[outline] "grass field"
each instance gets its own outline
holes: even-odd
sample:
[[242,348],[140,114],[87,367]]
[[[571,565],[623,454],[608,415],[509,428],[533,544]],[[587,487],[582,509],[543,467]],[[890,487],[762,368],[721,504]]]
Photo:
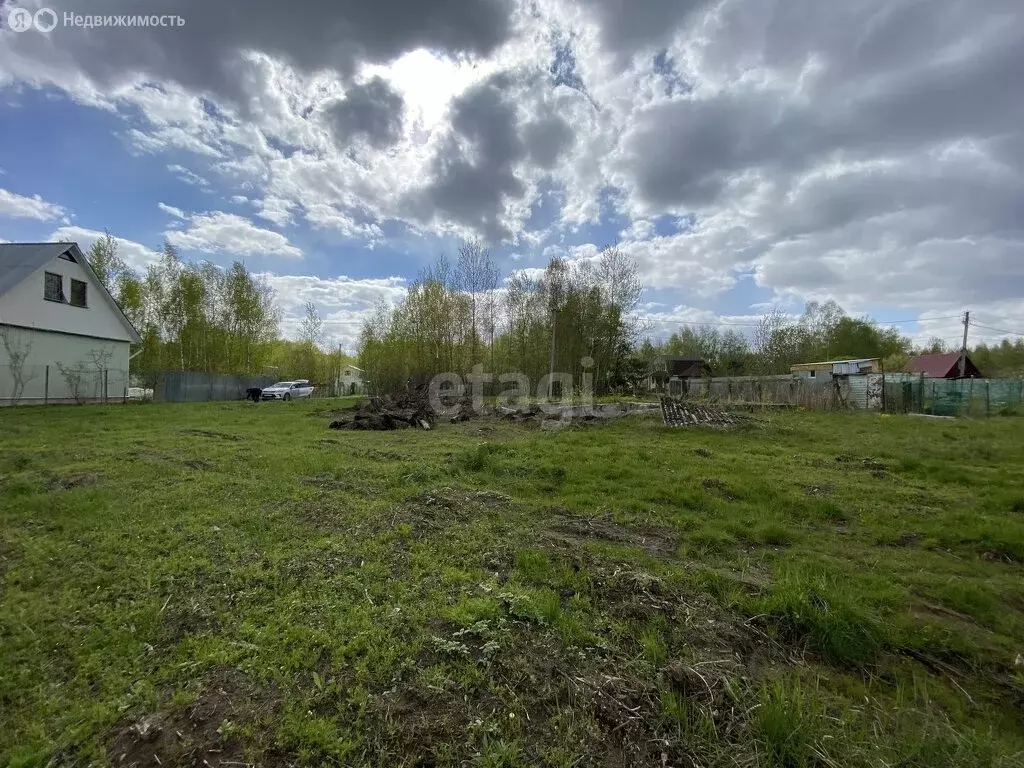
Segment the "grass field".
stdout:
[[330,401],[283,404],[146,405],[1,409],[0,419],[0,764],[19,766],[109,765],[640,766],[1024,766],[1024,420],[1011,418],[956,422],[872,415],[786,413],[729,432],[666,428],[650,416],[553,432],[488,420],[392,433],[328,432]]

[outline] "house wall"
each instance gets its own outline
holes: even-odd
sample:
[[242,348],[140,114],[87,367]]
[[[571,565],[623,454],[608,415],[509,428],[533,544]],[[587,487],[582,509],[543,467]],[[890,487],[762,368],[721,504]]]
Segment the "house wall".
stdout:
[[[103,399],[105,382],[107,399],[121,399],[128,382],[130,345],[128,341],[113,341],[63,333],[0,325],[15,348],[28,351],[23,368],[26,381],[20,400],[22,404]],[[14,391],[15,381],[6,350],[0,342],[0,404],[9,404]],[[60,371],[58,363],[67,370],[77,369],[83,371],[78,382],[76,399],[74,373],[70,382]]]
[[338,379],[338,388],[340,393],[348,395],[354,383],[354,392],[357,394],[364,394],[365,390],[363,384],[361,371],[349,368],[350,369],[343,369]]
[[[0,296],[0,322],[31,328],[42,328],[86,336],[129,342],[131,337],[118,316],[101,294],[99,288],[79,264],[55,257],[51,261],[6,293]],[[62,274],[64,294],[70,300],[71,278],[87,282],[87,307],[83,308],[44,299],[44,272]]]

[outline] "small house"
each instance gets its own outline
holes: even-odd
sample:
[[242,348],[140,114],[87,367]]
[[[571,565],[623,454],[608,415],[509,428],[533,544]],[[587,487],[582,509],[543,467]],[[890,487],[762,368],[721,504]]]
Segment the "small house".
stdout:
[[864,359],[848,359],[798,364],[791,366],[791,372],[800,378],[809,379],[817,379],[821,378],[829,380],[835,377],[842,377],[854,375],[864,375],[881,372],[881,360],[877,358],[866,358]]
[[80,402],[124,398],[127,389],[130,345],[141,341],[138,333],[89,265],[87,259],[76,243],[0,243],[0,403]]
[[365,393],[365,385],[363,379],[364,371],[353,365],[346,365],[340,371],[337,383],[339,395],[352,395]]
[[708,367],[701,358],[689,356],[683,356],[661,355],[653,359],[648,369],[648,389],[652,391],[664,391],[671,395],[683,394],[688,391],[690,379],[698,379],[709,373]]
[[[920,355],[910,359],[907,370],[912,373],[922,374],[926,377],[950,379],[961,378],[960,371],[961,352],[952,352],[943,354],[930,354]],[[973,363],[969,357],[965,355],[963,378],[982,378],[982,374]]]

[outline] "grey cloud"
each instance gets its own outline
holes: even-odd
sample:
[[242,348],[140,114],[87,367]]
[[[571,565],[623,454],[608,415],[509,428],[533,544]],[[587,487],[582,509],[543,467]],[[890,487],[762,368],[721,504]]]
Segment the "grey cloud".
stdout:
[[524,139],[531,160],[540,167],[544,169],[551,169],[560,157],[573,143],[575,136],[573,130],[563,118],[557,115],[552,115],[527,125],[524,131]]
[[606,45],[618,52],[627,53],[646,47],[662,45],[669,41],[687,19],[699,11],[708,8],[711,4],[710,0],[584,0],[584,5],[589,7],[596,15],[601,27],[602,37]]
[[392,145],[401,137],[404,113],[404,103],[402,97],[382,78],[376,77],[365,84],[351,86],[347,91],[344,99],[329,106],[325,112],[325,117],[339,146],[343,148],[355,137],[361,136],[373,147],[382,148]]
[[349,76],[360,61],[386,61],[417,47],[486,56],[510,35],[509,8],[502,0],[441,0],[435,3],[418,0],[294,0],[285,4],[277,0],[179,0],[141,5],[131,0],[94,0],[86,5],[72,0],[52,0],[47,4],[61,16],[66,12],[104,16],[128,14],[173,15],[185,19],[183,27],[96,28],[88,29],[58,26],[51,35],[52,45],[45,36],[33,33],[18,36],[10,43],[23,53],[46,60],[73,64],[103,84],[115,83],[133,72],[174,81],[192,89],[231,99],[239,99],[239,51],[255,50],[286,59],[307,73],[327,68]]
[[[451,128],[432,163],[430,181],[407,197],[406,206],[412,216],[421,221],[443,219],[473,230],[492,242],[509,239],[513,234],[503,217],[510,202],[522,200],[529,187],[520,174],[529,162],[549,171],[574,140],[574,132],[561,116],[552,113],[556,106],[543,99],[542,79],[535,76],[501,72],[474,86],[457,98],[450,109]],[[521,111],[536,112],[527,123],[521,116]]]
[[550,97],[550,82],[536,72],[499,72],[469,89],[455,100],[450,111],[450,130],[434,158],[428,183],[407,197],[405,204],[412,217],[420,221],[445,220],[473,230],[492,243],[510,239],[514,234],[505,218],[510,203],[522,202],[530,186],[525,178],[531,165],[543,171],[550,171],[575,141],[575,131],[559,113],[559,99]]
[[[839,151],[846,158],[870,158],[907,152],[917,147],[969,138],[981,141],[998,138],[1024,121],[1024,100],[1012,96],[1019,88],[1019,73],[1024,70],[1024,26],[1018,23],[994,32],[989,19],[975,13],[974,25],[962,31],[961,48],[972,54],[966,58],[936,57],[933,50],[919,49],[919,59],[881,77],[851,77],[838,85],[831,74],[833,58],[846,68],[866,39],[851,32],[832,56],[823,56],[824,76],[797,100],[785,93],[766,90],[731,90],[712,97],[696,96],[658,104],[640,112],[626,139],[624,165],[634,169],[637,188],[650,204],[701,206],[713,204],[732,176],[752,170],[800,171]],[[876,29],[872,33],[899,47],[899,38]],[[871,45],[874,57],[884,58],[877,40]],[[881,28],[890,15],[874,23]]]
[[417,217],[427,219],[439,213],[451,220],[481,232],[488,240],[499,241],[511,235],[500,219],[506,198],[519,198],[526,192],[525,184],[515,175],[515,165],[526,156],[526,148],[518,133],[516,107],[509,94],[514,80],[506,73],[500,73],[467,91],[454,102],[451,117],[452,132],[434,161],[432,181],[425,188],[414,195],[411,205]]
[[672,275],[671,259],[701,262],[711,254],[723,272],[739,265],[754,266],[760,284],[785,292],[864,305],[957,306],[964,302],[1019,301],[1024,294],[1024,99],[1020,98],[1019,72],[1024,71],[1024,21],[1016,4],[1003,0],[980,4],[963,0],[827,3],[804,0],[770,4],[725,0],[686,60],[688,80],[717,85],[637,110],[626,128],[614,166],[631,193],[634,211],[649,213],[696,211],[700,214],[694,234],[674,241],[680,248],[658,255],[658,269]]

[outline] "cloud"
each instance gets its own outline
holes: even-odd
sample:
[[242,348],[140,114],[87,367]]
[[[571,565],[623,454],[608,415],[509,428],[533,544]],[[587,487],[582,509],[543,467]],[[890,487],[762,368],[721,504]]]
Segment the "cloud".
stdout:
[[[116,236],[114,236],[118,249],[118,254],[128,266],[139,272],[144,272],[148,265],[154,263],[160,258],[160,254],[137,242]],[[76,242],[83,252],[87,252],[96,240],[105,237],[106,233],[77,226],[65,226],[56,230],[49,236],[48,240],[58,242]]]
[[259,210],[255,215],[279,226],[284,226],[293,223],[293,219],[291,214],[291,210],[294,206],[293,202],[280,198],[270,197],[256,202]]
[[394,305],[406,296],[406,280],[400,277],[357,279],[341,276],[330,278],[302,275],[279,275],[272,273],[260,274],[277,293],[277,303],[283,311],[282,331],[287,338],[297,338],[303,317],[306,302],[314,302],[323,319],[326,346],[339,346],[348,351],[355,351],[363,322],[371,317],[379,303]]
[[345,149],[356,137],[365,140],[371,147],[382,148],[392,145],[401,137],[404,115],[404,103],[401,95],[378,75],[365,84],[350,86],[343,99],[328,106],[325,111],[324,116],[340,148]]
[[[211,94],[237,105],[246,105],[247,70],[244,53],[257,50],[279,59],[307,74],[330,69],[342,76],[351,76],[363,62],[387,62],[410,50],[422,47],[452,54],[488,55],[510,35],[509,7],[499,0],[449,0],[437,5],[412,0],[380,0],[376,2],[304,0],[283,4],[275,0],[247,1],[244,14],[230,4],[180,0],[169,11],[184,19],[184,26],[140,27],[127,32],[114,28],[59,30],[49,37],[34,33],[9,37],[7,44],[19,59],[48,61],[50,67],[75,68],[102,90],[110,90],[137,76],[148,82],[171,82],[197,93]],[[129,0],[92,0],[88,13],[102,16],[138,13],[137,4]],[[64,12],[83,12],[72,0],[51,0],[48,4],[61,18]]]
[[0,216],[11,218],[21,218],[45,221],[57,219],[66,215],[65,209],[59,205],[45,201],[39,195],[25,196],[0,188]]
[[171,164],[167,166],[167,170],[175,174],[180,181],[193,186],[206,187],[210,185],[208,180],[201,176],[178,164]]
[[162,211],[178,219],[187,220],[188,216],[180,209],[166,204],[162,202],[158,202],[157,207]]
[[[620,234],[620,247],[637,257],[646,284],[678,292],[680,305],[727,294],[747,274],[773,302],[833,296],[852,311],[896,304],[920,313],[970,303],[986,307],[1008,327],[1024,301],[1024,101],[1014,97],[1024,65],[1024,24],[1016,0],[897,2],[887,0],[759,2],[755,0],[537,0],[527,3],[451,0],[438,7],[397,0],[374,3],[251,2],[243,19],[227,8],[187,0],[174,9],[187,23],[175,30],[65,30],[50,37],[0,31],[0,82],[62,89],[77,101],[124,117],[124,135],[136,151],[168,153],[169,171],[186,183],[253,200],[258,216],[280,227],[310,225],[374,247],[388,231],[413,231],[423,251],[436,250],[438,235],[475,236],[509,244],[531,264],[539,251],[592,237],[587,225]],[[97,0],[96,14],[117,13],[129,0]],[[179,164],[182,152],[200,157],[205,178]],[[296,248],[276,232],[257,230],[282,239],[262,247]],[[54,0],[61,13],[71,0]]]
[[189,226],[184,230],[168,230],[165,234],[167,241],[178,248],[210,254],[222,254],[232,256],[278,256],[286,258],[302,259],[302,252],[279,233],[257,227],[248,219],[232,214],[221,212],[196,213],[189,218]]

